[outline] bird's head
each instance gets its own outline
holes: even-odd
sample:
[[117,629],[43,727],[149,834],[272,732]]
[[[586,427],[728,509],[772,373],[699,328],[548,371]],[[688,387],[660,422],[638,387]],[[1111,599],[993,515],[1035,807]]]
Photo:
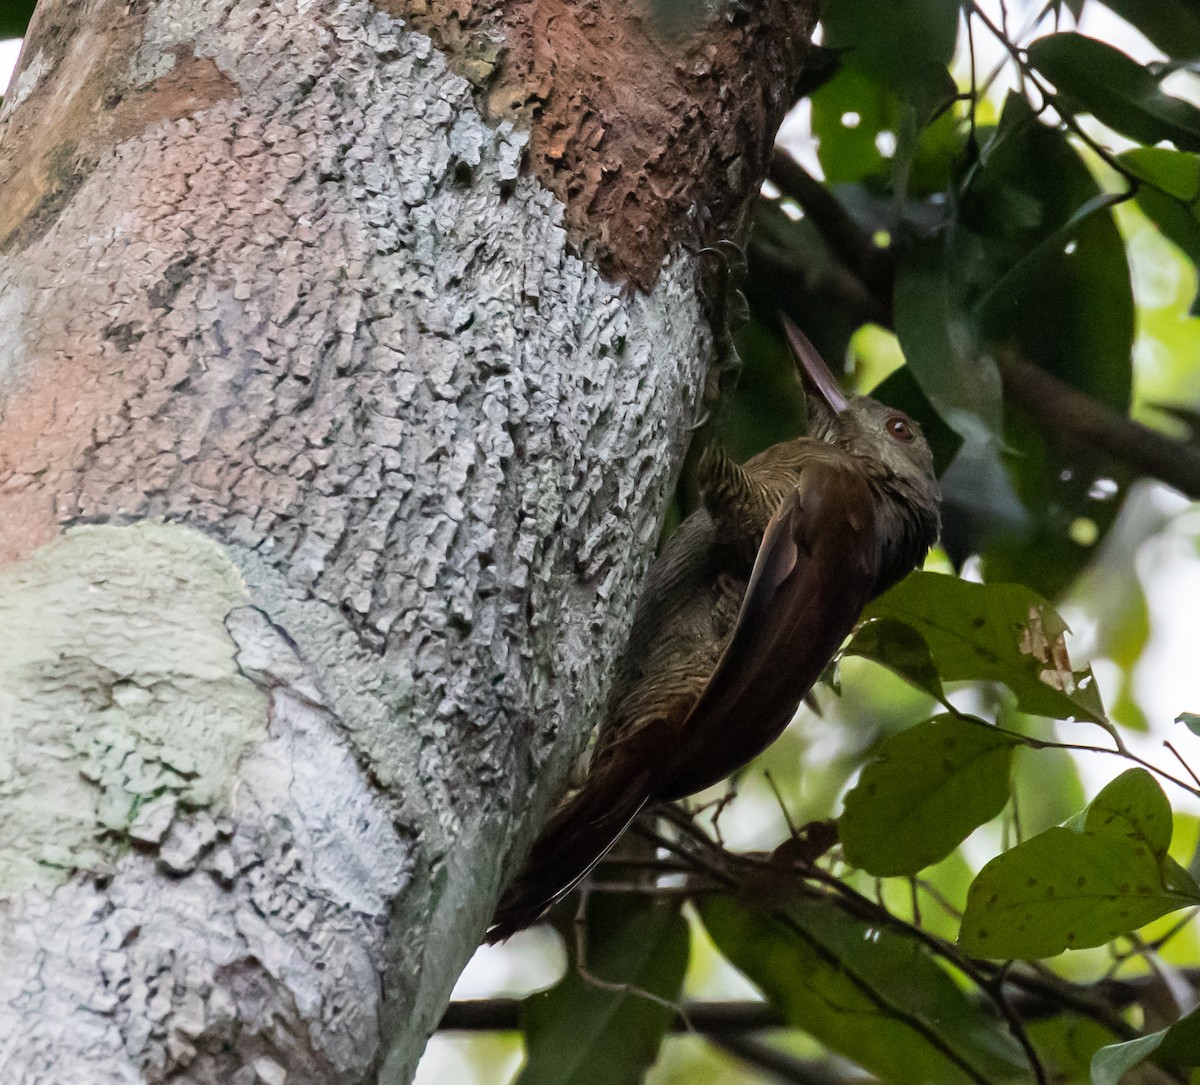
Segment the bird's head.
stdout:
[[887,476],[901,480],[910,491],[935,505],[940,499],[932,452],[918,424],[902,411],[884,404],[868,396],[846,396],[818,352],[793,322],[781,314],[781,319],[806,395],[809,435],[835,445],[871,464],[879,463]]

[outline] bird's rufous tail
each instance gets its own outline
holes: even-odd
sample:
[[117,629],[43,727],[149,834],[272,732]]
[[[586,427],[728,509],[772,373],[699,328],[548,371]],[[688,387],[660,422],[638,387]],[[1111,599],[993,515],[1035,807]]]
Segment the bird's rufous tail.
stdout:
[[650,772],[647,768],[630,778],[625,771],[593,771],[580,790],[559,809],[538,838],[520,874],[501,898],[486,936],[487,944],[495,944],[530,925],[585,877],[611,848],[648,801]]

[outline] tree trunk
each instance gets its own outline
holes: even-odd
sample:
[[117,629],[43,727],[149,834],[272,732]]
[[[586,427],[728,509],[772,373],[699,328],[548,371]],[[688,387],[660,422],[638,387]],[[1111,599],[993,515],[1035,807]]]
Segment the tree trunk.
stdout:
[[712,348],[695,249],[732,232],[765,170],[772,136],[803,59],[812,12],[784,1],[723,9],[684,41],[665,38],[629,3],[287,0],[42,0],[0,119],[0,1042],[0,1078],[24,1082],[406,1082],[493,905],[597,717],[697,406]]

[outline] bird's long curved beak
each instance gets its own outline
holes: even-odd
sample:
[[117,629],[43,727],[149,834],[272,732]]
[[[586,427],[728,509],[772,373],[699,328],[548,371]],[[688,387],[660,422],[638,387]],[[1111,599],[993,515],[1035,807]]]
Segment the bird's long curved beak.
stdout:
[[778,313],[779,317],[796,362],[797,370],[807,391],[818,396],[834,414],[840,414],[848,408],[849,401],[826,364],[810,341],[784,313]]

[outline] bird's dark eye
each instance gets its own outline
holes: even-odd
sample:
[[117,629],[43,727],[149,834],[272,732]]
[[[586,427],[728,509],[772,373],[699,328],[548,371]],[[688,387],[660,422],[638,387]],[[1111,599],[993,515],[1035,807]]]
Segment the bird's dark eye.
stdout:
[[914,437],[914,431],[908,419],[901,415],[890,415],[886,422],[886,429],[890,436],[899,441],[906,442],[912,441]]

